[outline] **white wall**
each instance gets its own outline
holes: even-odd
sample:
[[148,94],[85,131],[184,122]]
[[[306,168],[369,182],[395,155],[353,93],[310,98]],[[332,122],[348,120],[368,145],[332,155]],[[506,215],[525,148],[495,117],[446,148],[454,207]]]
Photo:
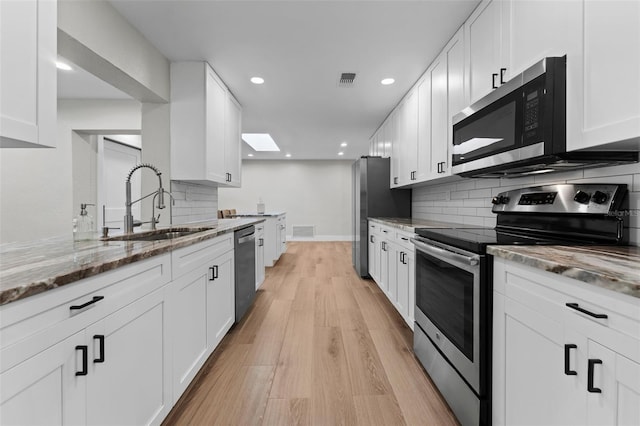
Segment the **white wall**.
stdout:
[[169,70],[169,62],[137,29],[132,26],[107,2],[103,0],[80,1],[76,0],[58,0],[58,53],[83,68],[138,100],[148,102],[165,102],[169,100],[170,91]]
[[452,183],[439,185],[425,186],[413,189],[412,198],[412,217],[417,218],[467,224],[475,226],[495,227],[496,222],[496,215],[491,212],[491,197],[501,192],[513,189],[531,186],[560,183],[603,183],[626,184],[629,191],[630,225],[630,240],[632,245],[640,245],[640,163],[622,166],[587,169],[575,171],[510,179],[466,179]]
[[36,148],[0,149],[0,243],[33,240],[61,235],[71,235],[71,220],[76,213],[73,204],[73,176],[72,139],[74,130],[90,133],[127,133],[140,131],[141,121],[140,103],[132,100],[58,100],[57,149]]
[[242,162],[242,188],[218,188],[218,209],[236,208],[239,212],[256,212],[259,197],[263,199],[267,212],[282,211],[287,212],[287,237],[292,236],[292,225],[315,225],[316,240],[350,240],[352,236],[352,184],[351,169],[352,161],[267,161],[251,160]]

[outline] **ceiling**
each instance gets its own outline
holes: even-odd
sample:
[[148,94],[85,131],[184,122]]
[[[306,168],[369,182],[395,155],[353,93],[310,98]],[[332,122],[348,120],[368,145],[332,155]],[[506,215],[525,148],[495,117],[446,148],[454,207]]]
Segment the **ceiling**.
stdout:
[[[146,0],[111,0],[111,4],[163,54],[171,61],[206,60],[225,82],[243,107],[242,131],[246,133],[270,133],[281,149],[278,153],[254,153],[254,159],[283,159],[288,152],[292,159],[353,159],[368,153],[368,139],[474,9],[480,0],[371,1],[355,0],[329,1],[297,0],[284,1]],[[337,83],[342,72],[357,73],[353,88],[340,88]],[[255,85],[248,80],[255,75],[264,78],[265,84]],[[379,82],[386,77],[395,78],[395,85],[383,86]],[[243,158],[254,151],[243,143]],[[344,148],[339,147],[342,142],[349,144]]]

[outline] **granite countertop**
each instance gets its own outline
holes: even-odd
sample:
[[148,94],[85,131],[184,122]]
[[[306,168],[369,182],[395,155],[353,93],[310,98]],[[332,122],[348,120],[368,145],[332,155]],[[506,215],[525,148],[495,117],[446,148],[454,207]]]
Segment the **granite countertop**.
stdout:
[[389,226],[400,229],[407,232],[414,233],[416,228],[439,228],[437,229],[448,228],[469,227],[469,225],[428,220],[409,218],[376,218],[370,217],[369,220],[374,221]]
[[57,237],[28,242],[1,244],[0,249],[0,306],[15,301],[126,265],[224,234],[249,225],[264,222],[264,219],[220,219],[172,226],[172,228],[212,228],[199,233],[174,239],[154,241],[104,241],[98,240],[73,242],[72,237]]
[[618,292],[640,298],[640,247],[630,246],[517,246],[511,245],[507,246],[488,246],[487,252],[492,255],[537,268]]
[[281,215],[286,214],[286,212],[279,212],[275,211],[277,212],[267,212],[263,213],[251,212],[241,212],[231,216],[235,217],[273,217]]

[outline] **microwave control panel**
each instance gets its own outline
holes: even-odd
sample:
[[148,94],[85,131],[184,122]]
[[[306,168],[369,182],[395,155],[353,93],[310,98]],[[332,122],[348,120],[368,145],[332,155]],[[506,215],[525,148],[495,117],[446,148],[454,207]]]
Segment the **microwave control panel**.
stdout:
[[532,90],[526,91],[524,94],[525,98],[524,107],[523,136],[525,140],[535,137],[539,131],[541,118],[542,88],[540,87],[536,87]]

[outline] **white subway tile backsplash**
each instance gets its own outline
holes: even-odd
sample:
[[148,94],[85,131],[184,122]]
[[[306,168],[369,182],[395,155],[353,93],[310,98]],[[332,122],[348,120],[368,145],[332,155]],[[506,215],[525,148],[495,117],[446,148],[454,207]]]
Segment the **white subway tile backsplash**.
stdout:
[[531,186],[560,183],[611,183],[626,184],[629,190],[630,218],[630,243],[638,246],[640,239],[640,172],[640,164],[612,167],[571,171],[511,179],[472,179],[444,184],[414,188],[412,194],[413,198],[412,209],[414,218],[489,227],[494,227],[496,223],[496,215],[491,212],[491,197],[508,190]]
[[607,167],[593,168],[584,170],[584,178],[600,178],[606,176],[614,176],[626,174],[632,174],[640,172],[640,163],[635,163],[626,165]]
[[535,185],[545,185],[550,184],[565,183],[569,180],[582,179],[584,176],[583,170],[575,170],[572,171],[535,175],[534,178]]
[[475,180],[468,180],[456,183],[456,189],[457,191],[474,189],[476,188],[475,184]]
[[467,190],[463,191],[452,191],[451,194],[451,200],[460,199],[464,199],[469,198],[469,191]]
[[500,179],[494,178],[490,178],[492,179],[476,179],[476,188],[478,189],[499,187],[500,185]]
[[171,181],[171,191],[174,197],[175,201],[171,211],[173,224],[181,224],[196,221],[212,220],[217,219],[218,199],[218,188],[189,182],[175,181]]

